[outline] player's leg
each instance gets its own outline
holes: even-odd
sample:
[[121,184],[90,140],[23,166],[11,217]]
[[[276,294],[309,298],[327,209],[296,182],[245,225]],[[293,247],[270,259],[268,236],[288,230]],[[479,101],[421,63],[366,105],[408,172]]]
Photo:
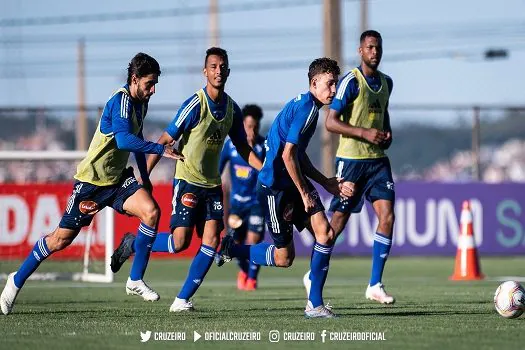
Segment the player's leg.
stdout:
[[[243,208],[239,208],[233,207],[229,209],[229,214],[227,222],[228,226],[228,230],[227,235],[232,236],[236,244],[242,244],[245,242],[247,235],[248,223],[246,222],[247,216],[247,211]],[[246,282],[248,278],[249,266],[249,259],[237,258],[237,263],[239,267],[239,271],[237,275],[237,289],[241,290],[245,289]]]
[[222,190],[220,186],[214,188],[205,190],[203,198],[206,202],[203,211],[203,215],[196,226],[198,235],[203,239],[200,247],[190,266],[187,277],[183,286],[170,308],[171,312],[188,311],[193,310],[193,306],[190,299],[196,292],[203,281],[213,262],[220,238],[220,234],[224,227],[223,220],[224,211]]
[[389,163],[387,158],[378,160],[371,170],[372,174],[370,177],[371,188],[369,193],[366,198],[373,203],[374,210],[379,220],[378,227],[374,237],[371,278],[365,294],[368,299],[377,301],[386,304],[394,303],[395,299],[385,291],[382,281],[382,277],[385,265],[391,249],[394,220],[394,211],[395,191]]
[[[141,222],[137,230],[137,234],[133,244],[133,250],[136,254],[132,264],[129,277],[126,284],[126,293],[129,295],[138,295],[147,301],[157,301],[161,297],[143,281],[144,276],[149,260],[152,245],[156,238],[158,224],[160,217],[160,210],[158,205],[149,192],[142,188],[137,188],[134,193],[125,199],[122,205],[122,209],[126,214],[136,216]],[[118,202],[114,207],[118,210]]]
[[[248,231],[245,242],[248,245],[254,245],[259,243],[263,241],[264,235],[264,215],[260,204],[257,203],[253,205],[248,218]],[[248,277],[246,281],[245,290],[250,291],[257,289],[257,280],[260,268],[260,265],[256,264],[249,260],[245,260],[249,263]]]
[[[232,238],[228,236],[224,237],[221,243],[220,253],[222,262],[229,261],[234,257],[247,259],[261,266],[270,266],[287,267],[291,266],[295,257],[295,253],[292,236],[293,232],[293,224],[292,219],[294,203],[294,195],[288,194],[283,191],[274,190],[258,185],[257,195],[259,203],[264,207],[265,219],[270,233],[273,239],[274,244],[263,242],[253,245],[235,244]],[[223,266],[219,262],[218,266]]]
[[36,242],[34,247],[17,271],[10,274],[5,287],[0,297],[0,304],[2,312],[7,315],[12,311],[16,297],[25,282],[44,260],[54,253],[63,249],[69,245],[79,233],[82,227],[89,226],[95,214],[105,206],[104,202],[112,193],[102,190],[98,187],[87,183],[78,182],[73,185],[73,192],[68,201],[67,206],[59,225],[53,232],[41,238]]

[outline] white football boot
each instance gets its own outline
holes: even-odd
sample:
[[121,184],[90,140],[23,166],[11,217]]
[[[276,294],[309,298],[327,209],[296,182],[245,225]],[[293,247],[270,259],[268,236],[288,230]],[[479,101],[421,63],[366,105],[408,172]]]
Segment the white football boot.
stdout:
[[1,310],[4,315],[8,315],[12,312],[16,298],[20,290],[14,283],[14,276],[17,272],[12,272],[14,273],[9,274],[6,284],[1,294],[0,298],[0,302]]
[[175,299],[171,306],[170,307],[169,312],[173,312],[194,311],[194,307],[191,301],[185,299],[175,298]]
[[313,308],[311,303],[309,300],[308,302],[304,312],[306,318],[333,318],[338,317],[333,313],[332,308],[330,305],[321,305],[315,308]]
[[308,300],[309,298],[309,297],[311,286],[310,274],[310,270],[308,271],[307,271],[303,277],[303,284],[306,290],[307,298]]
[[127,295],[137,295],[142,297],[146,301],[158,301],[160,298],[159,294],[147,285],[143,280],[132,281],[129,277],[126,284],[126,291]]
[[380,282],[373,286],[368,285],[367,289],[366,290],[365,296],[367,299],[376,301],[383,304],[391,304],[395,303],[395,298],[386,292],[383,284]]

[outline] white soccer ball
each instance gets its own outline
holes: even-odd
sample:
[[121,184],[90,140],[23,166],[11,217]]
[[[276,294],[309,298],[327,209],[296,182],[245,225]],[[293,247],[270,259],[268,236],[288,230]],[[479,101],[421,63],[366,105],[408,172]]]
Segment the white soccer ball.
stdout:
[[497,289],[494,296],[494,305],[497,312],[502,316],[506,318],[516,318],[523,314],[525,310],[525,289],[518,282],[512,281],[505,281]]

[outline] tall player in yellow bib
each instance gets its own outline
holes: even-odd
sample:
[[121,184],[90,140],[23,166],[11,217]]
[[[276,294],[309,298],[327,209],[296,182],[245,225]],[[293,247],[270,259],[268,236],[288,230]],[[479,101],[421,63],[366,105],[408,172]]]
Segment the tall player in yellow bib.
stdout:
[[[159,216],[158,205],[147,190],[143,187],[149,188],[149,178],[146,166],[145,152],[174,159],[184,159],[168,146],[144,140],[142,129],[150,97],[154,94],[160,71],[159,63],[147,54],[139,53],[129,62],[127,83],[115,92],[106,104],[85,158],[78,165],[72,194],[67,204],[65,212],[57,228],[51,233],[39,239],[26,259],[17,272],[10,274],[6,285],[0,297],[2,313],[7,314],[11,312],[17,295],[27,279],[47,257],[69,246],[84,226],[88,226],[97,212],[108,205],[120,213],[137,217],[141,220],[134,248],[136,255],[126,287],[127,294],[138,295],[149,301],[159,300],[159,295],[142,281],[147,264],[152,243],[155,238]],[[138,184],[131,167],[126,169],[130,152],[134,153],[142,180],[142,185]]]
[[[392,304],[395,300],[391,295],[387,294],[381,281],[384,268],[391,247],[394,218],[395,189],[390,164],[385,152],[392,142],[392,134],[388,109],[388,104],[393,85],[392,79],[378,70],[382,55],[382,37],[377,31],[369,30],[361,33],[359,50],[361,65],[353,69],[339,81],[336,95],[331,105],[326,121],[326,128],[330,131],[341,135],[336,156],[336,176],[355,183],[356,192],[353,197],[343,200],[334,196],[329,210],[333,212],[331,225],[337,236],[342,232],[352,213],[360,213],[365,199],[372,203],[375,212],[379,219],[379,224],[374,237],[372,270],[370,281],[365,293],[366,298],[385,304]],[[307,273],[303,280],[308,292],[310,286],[309,273]]]
[[[183,103],[177,114],[158,141],[162,145],[179,140],[179,150],[184,157],[184,162],[177,162],[173,185],[172,213],[170,223],[171,233],[158,233],[151,251],[177,253],[186,249],[190,244],[194,227],[202,240],[202,244],[190,267],[186,281],[170,308],[171,312],[188,311],[194,310],[190,299],[195,293],[202,282],[213,261],[219,241],[220,233],[223,229],[223,197],[219,167],[220,155],[226,136],[229,135],[239,154],[256,170],[261,170],[262,163],[248,143],[243,124],[243,115],[238,105],[224,90],[229,73],[227,52],[220,48],[215,47],[207,50],[203,72],[207,80],[206,86],[199,90]],[[134,236],[128,235],[114,253],[122,264],[132,253]],[[148,171],[152,170],[160,157],[153,155],[148,158]]]

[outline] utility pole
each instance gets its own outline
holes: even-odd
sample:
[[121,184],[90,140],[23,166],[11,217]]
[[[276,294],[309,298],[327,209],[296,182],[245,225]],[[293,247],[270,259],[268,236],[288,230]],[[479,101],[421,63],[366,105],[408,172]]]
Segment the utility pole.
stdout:
[[[337,61],[342,71],[345,69],[342,54],[341,21],[341,0],[324,0],[323,6],[324,8],[323,18],[324,38],[324,55]],[[334,162],[336,146],[338,137],[334,134],[330,133],[323,124],[321,137],[322,145],[322,165],[323,173],[329,177],[334,173]],[[329,111],[325,108],[325,119]]]
[[78,114],[77,118],[76,139],[76,150],[87,150],[87,118],[86,114],[85,81],[85,42],[83,38],[78,40],[77,50],[78,72],[77,70],[78,92]]
[[209,11],[210,18],[209,19],[210,41],[210,45],[211,47],[215,47],[219,46],[219,29],[218,6],[218,0],[210,0]]
[[369,29],[368,26],[368,0],[360,0],[360,27],[361,33],[360,31],[359,35],[365,31]]

